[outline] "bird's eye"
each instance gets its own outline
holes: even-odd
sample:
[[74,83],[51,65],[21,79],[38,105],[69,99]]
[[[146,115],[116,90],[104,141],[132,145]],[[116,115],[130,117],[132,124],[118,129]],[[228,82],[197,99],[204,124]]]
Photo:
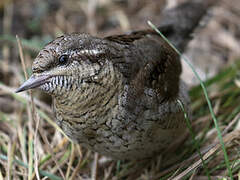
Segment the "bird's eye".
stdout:
[[65,65],[68,61],[68,57],[69,59],[68,55],[64,54],[66,55],[61,55],[59,58],[59,64],[61,65]]

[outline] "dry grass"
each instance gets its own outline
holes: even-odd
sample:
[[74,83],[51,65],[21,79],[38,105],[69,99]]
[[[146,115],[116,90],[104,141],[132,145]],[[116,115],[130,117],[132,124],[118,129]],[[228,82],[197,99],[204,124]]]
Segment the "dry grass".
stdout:
[[[32,60],[36,53],[50,38],[43,34],[50,34],[53,38],[63,32],[77,31],[81,26],[81,31],[86,31],[96,34],[105,35],[137,28],[143,26],[142,21],[152,16],[156,25],[157,13],[163,3],[148,2],[143,0],[138,3],[134,0],[130,6],[126,8],[124,4],[107,1],[100,1],[100,5],[94,2],[81,1],[73,6],[74,0],[69,3],[63,2],[50,5],[41,0],[31,4],[28,0],[24,0],[20,2],[12,2],[0,3],[0,8],[5,11],[1,16],[3,23],[3,35],[0,35],[1,46],[0,59],[0,179],[43,179],[47,177],[51,179],[96,179],[100,180],[129,179],[139,179],[143,180],[152,179],[209,179],[228,179],[228,174],[222,150],[217,137],[217,132],[209,112],[208,107],[200,86],[192,87],[190,91],[193,113],[191,126],[194,134],[194,140],[187,131],[185,142],[178,148],[173,146],[166,152],[173,151],[171,155],[167,153],[149,160],[135,162],[123,161],[115,161],[89,151],[78,145],[72,143],[62,134],[60,129],[56,126],[50,106],[51,102],[49,97],[38,92],[15,94],[14,90],[29,74]],[[208,79],[205,83],[220,127],[230,163],[231,170],[235,179],[240,178],[240,103],[240,80],[239,76],[240,62],[234,53],[234,60],[213,77]],[[39,11],[34,15],[29,26],[23,28],[16,21],[20,18],[29,18],[31,11],[23,15],[21,9],[27,6],[35,8],[36,3],[40,7]],[[19,34],[26,39],[18,42],[18,48],[13,34]],[[53,17],[46,8],[57,8],[53,6],[59,6]],[[202,158],[206,165],[205,169],[197,151],[199,145]],[[113,19],[107,18],[108,24],[102,21],[114,11]],[[21,63],[26,65],[22,68],[17,54],[20,54]],[[149,12],[143,16],[141,12]],[[41,32],[38,31],[40,21]],[[78,14],[79,20],[75,19]],[[104,16],[99,16],[100,12]],[[117,21],[118,25],[114,25]]]

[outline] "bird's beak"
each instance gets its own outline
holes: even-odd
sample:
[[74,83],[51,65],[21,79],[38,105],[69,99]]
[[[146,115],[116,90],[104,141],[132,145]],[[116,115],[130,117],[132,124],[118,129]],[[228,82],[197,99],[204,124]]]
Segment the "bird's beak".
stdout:
[[30,89],[36,88],[45,83],[48,82],[48,81],[50,77],[49,75],[41,75],[35,76],[37,75],[32,75],[29,79],[22,84],[16,91],[16,93],[24,91]]

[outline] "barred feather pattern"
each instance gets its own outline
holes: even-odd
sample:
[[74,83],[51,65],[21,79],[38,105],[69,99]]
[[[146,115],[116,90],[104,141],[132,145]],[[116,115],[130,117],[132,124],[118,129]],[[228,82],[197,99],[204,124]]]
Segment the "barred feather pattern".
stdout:
[[[183,131],[184,120],[183,115],[176,101],[168,102],[164,103],[160,106],[155,106],[157,93],[150,89],[146,88],[140,102],[137,102],[135,111],[127,108],[129,91],[131,87],[123,84],[121,74],[114,71],[113,64],[109,62],[103,67],[98,75],[92,76],[92,80],[98,80],[99,83],[83,79],[73,80],[72,76],[59,76],[53,77],[51,83],[45,84],[42,88],[48,87],[49,93],[54,94],[54,107],[57,123],[63,130],[70,139],[77,143],[79,143],[88,148],[101,153],[117,159],[124,159],[129,156],[133,159],[138,158],[140,153],[143,157],[147,157],[164,149],[172,142],[176,139],[179,133]],[[187,95],[183,83],[180,88],[179,98],[186,104]],[[146,150],[149,145],[151,148]],[[135,152],[137,148],[138,153]]]
[[[189,100],[186,88],[184,84],[179,77],[181,70],[181,65],[178,58],[174,53],[158,36],[141,34],[134,41],[135,35],[131,37],[131,41],[124,44],[124,40],[120,42],[113,40],[120,37],[113,37],[109,40],[92,37],[84,34],[74,34],[62,36],[58,38],[46,46],[38,55],[33,64],[33,70],[34,76],[51,75],[47,82],[41,85],[40,89],[52,95],[53,99],[53,109],[56,119],[56,121],[59,126],[71,140],[101,154],[117,159],[139,159],[150,157],[163,151],[181,135],[185,130],[184,116],[177,102],[178,99],[182,101],[187,112],[189,112],[188,106]],[[70,61],[63,65],[58,64],[58,59],[62,54],[66,54]]]

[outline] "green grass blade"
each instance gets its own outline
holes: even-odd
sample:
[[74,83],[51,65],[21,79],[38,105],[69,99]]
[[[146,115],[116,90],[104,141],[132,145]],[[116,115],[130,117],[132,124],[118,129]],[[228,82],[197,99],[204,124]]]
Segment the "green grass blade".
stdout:
[[179,100],[177,100],[177,101],[181,108],[184,114],[184,117],[186,121],[187,126],[189,130],[194,143],[194,147],[197,151],[202,162],[203,166],[204,169],[208,177],[208,180],[212,179],[210,178],[210,174],[207,167],[202,155],[200,151],[200,149],[199,144],[197,139],[196,141],[195,135],[192,128],[190,121],[186,112],[184,108],[183,103]]
[[219,126],[217,120],[207,93],[207,91],[203,82],[196,71],[193,66],[190,62],[187,57],[182,55],[173,45],[171,42],[169,42],[167,38],[159,31],[155,25],[153,25],[149,20],[148,23],[152,29],[153,28],[170,46],[176,51],[176,52],[179,56],[183,58],[183,59],[188,65],[191,69],[199,81],[203,91],[205,97],[209,108],[209,110],[213,119],[216,130],[217,130],[218,138],[220,142],[222,149],[222,150],[224,154],[225,163],[228,170],[228,173],[231,179],[232,180],[233,180],[233,177],[228,157],[223,140],[221,132],[219,128]]
[[[62,180],[62,178],[53,174],[50,173],[46,171],[40,170],[39,171],[40,175],[45,176],[52,180]],[[18,164],[19,165],[23,167],[28,168],[28,165],[21,161],[16,159],[14,159],[13,162]],[[7,156],[0,154],[0,159],[5,160],[3,161],[8,161],[8,160]]]

